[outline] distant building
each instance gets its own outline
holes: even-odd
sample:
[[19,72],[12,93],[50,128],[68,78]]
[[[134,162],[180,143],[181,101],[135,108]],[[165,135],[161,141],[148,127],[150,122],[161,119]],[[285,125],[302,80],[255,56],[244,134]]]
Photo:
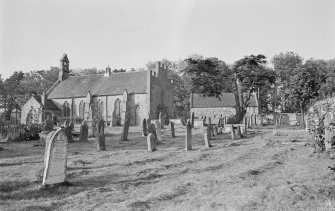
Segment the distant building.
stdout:
[[[227,116],[231,116],[236,114],[235,105],[236,107],[236,102],[235,97],[233,93],[224,93],[220,96],[220,100],[214,97],[203,97],[201,94],[191,93],[190,105],[190,109],[191,115],[194,111],[195,117],[200,118],[205,117],[217,118]],[[258,105],[258,101],[255,93],[253,93],[250,99],[250,103],[247,109],[247,115],[256,114],[259,112]]]
[[22,106],[21,122],[26,123],[29,112],[34,111],[41,110],[41,116],[40,120],[44,121],[49,114],[55,119],[78,118],[83,120],[92,119],[93,115],[98,115],[113,126],[120,125],[124,123],[126,116],[126,110],[130,118],[131,125],[139,125],[143,118],[157,119],[160,111],[171,117],[173,100],[173,87],[172,83],[167,76],[167,67],[158,62],[155,70],[136,71],[117,73],[112,73],[111,68],[107,67],[104,74],[99,74],[83,76],[70,76],[69,67],[69,60],[65,53],[60,60],[61,66],[58,79],[55,83],[45,94],[40,97],[33,96]]

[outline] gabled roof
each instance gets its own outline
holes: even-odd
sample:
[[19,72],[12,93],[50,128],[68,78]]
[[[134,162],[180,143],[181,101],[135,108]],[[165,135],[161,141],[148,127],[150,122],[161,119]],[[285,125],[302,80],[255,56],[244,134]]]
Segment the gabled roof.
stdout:
[[[222,93],[220,97],[220,100],[214,97],[203,97],[202,95],[194,93],[191,93],[192,97],[191,108],[207,108],[226,107],[234,107],[236,104],[235,97],[233,93]],[[257,103],[254,95],[251,95],[249,107],[257,107]]]
[[104,77],[104,75],[100,74],[84,76],[70,76],[65,80],[61,82],[52,90],[48,94],[49,99],[63,98],[82,97],[86,97],[88,92],[90,91],[92,95],[98,96],[109,95],[121,95],[126,88],[129,93],[146,93],[147,71],[140,71],[138,72],[132,72],[116,73],[112,74],[108,77]]
[[[54,110],[60,110],[55,104],[52,100],[48,99],[47,98],[44,106],[45,109]],[[36,100],[36,101],[42,105],[41,96],[33,96]]]

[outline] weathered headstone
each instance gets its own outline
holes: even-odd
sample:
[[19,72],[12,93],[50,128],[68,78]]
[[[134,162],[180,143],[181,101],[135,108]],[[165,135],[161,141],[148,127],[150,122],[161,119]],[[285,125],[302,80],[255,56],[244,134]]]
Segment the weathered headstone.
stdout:
[[217,126],[213,126],[213,132],[216,137],[218,134],[218,127]]
[[159,121],[156,121],[155,124],[156,133],[157,141],[160,142],[162,141],[161,132],[161,126]]
[[243,119],[244,129],[244,134],[247,134],[247,130],[248,126],[247,121],[247,117],[246,115]]
[[74,129],[74,123],[72,122],[70,122],[69,127],[70,125],[72,132]]
[[45,121],[44,126],[44,130],[47,131],[52,131],[54,127],[54,123],[52,119],[51,119],[49,115]]
[[148,133],[152,133],[155,137],[157,141],[157,135],[155,126],[152,122],[149,128]]
[[206,132],[205,131],[203,135],[204,135],[205,146],[208,148],[212,147],[212,145],[210,143],[210,134],[209,134]]
[[218,130],[218,134],[223,134],[223,128],[221,126]]
[[122,130],[121,137],[121,141],[127,141],[128,139],[128,135],[130,124],[130,118],[127,118],[125,122],[124,123]]
[[72,133],[72,128],[70,126],[66,126],[64,129],[65,134],[69,143],[73,142]]
[[[147,129],[147,131],[149,131],[149,130],[151,126],[151,119],[149,116],[146,123]],[[149,133],[150,132],[148,132],[148,133]]]
[[146,123],[147,125],[147,120],[144,118],[142,122],[142,134],[143,136],[147,136],[147,127]]
[[231,135],[231,139],[234,140],[235,140],[235,134],[234,125],[232,124],[230,125]]
[[87,141],[88,139],[88,126],[85,120],[84,120],[81,125],[80,128],[80,141]]
[[206,115],[203,119],[203,126],[207,125],[206,124]]
[[237,130],[238,138],[242,138],[243,137],[241,131],[241,127],[239,126],[237,126]]
[[186,151],[192,150],[192,126],[190,121],[189,120],[186,126],[185,142],[186,147]]
[[194,112],[192,112],[191,119],[192,128],[194,128],[194,122],[195,116]]
[[123,94],[122,99],[123,97],[121,104],[121,125],[124,125],[127,120],[129,119],[129,110],[128,106],[129,108],[128,95],[128,91],[125,89],[123,92]]
[[44,166],[46,164],[46,160],[47,156],[46,157],[47,153],[48,147],[52,139],[51,140],[52,135],[57,131],[52,131],[50,132],[49,132],[46,138],[45,145],[45,153],[44,162]]
[[212,122],[211,121],[211,117],[208,117],[208,125],[210,125],[211,127]]
[[156,143],[157,141],[155,135],[151,133],[149,133],[147,137],[147,143],[148,151],[152,152],[156,150]]
[[45,166],[42,185],[44,186],[61,183],[65,182],[66,177],[67,159],[68,141],[63,128],[59,128],[56,132],[51,132],[50,137],[48,134],[46,145]]
[[106,149],[105,145],[105,141],[104,126],[104,121],[102,120],[100,120],[98,127],[98,133],[99,133],[96,140],[97,144],[97,149],[98,151],[102,151]]
[[175,135],[174,122],[170,122],[170,124],[171,134],[172,138],[177,137]]
[[212,135],[211,126],[207,125],[206,127],[206,131],[208,139],[211,140]]
[[161,126],[162,130],[164,127],[164,120],[165,122],[164,117],[164,115],[161,111],[159,114],[159,122]]

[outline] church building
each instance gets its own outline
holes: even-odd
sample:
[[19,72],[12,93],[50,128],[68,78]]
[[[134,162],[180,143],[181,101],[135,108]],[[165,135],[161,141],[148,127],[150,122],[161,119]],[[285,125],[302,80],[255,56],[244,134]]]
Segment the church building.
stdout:
[[39,97],[32,96],[22,107],[21,122],[25,125],[31,113],[38,111],[41,113],[40,122],[44,121],[49,116],[55,119],[66,120],[64,119],[87,120],[98,117],[103,119],[110,125],[114,126],[123,125],[126,118],[130,118],[130,125],[139,125],[144,118],[158,119],[160,111],[168,117],[172,117],[173,113],[172,109],[173,101],[173,86],[172,81],[168,79],[167,74],[168,70],[166,66],[158,62],[155,70],[136,71],[113,73],[109,67],[107,67],[104,74],[99,74],[80,76],[74,76],[70,75],[69,66],[69,59],[65,53],[60,60],[60,68],[58,80],[53,85],[53,86]]

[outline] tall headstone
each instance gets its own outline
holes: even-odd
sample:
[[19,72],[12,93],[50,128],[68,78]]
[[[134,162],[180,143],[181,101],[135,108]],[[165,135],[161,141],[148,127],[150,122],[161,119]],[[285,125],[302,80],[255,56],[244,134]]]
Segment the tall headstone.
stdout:
[[243,119],[244,129],[244,134],[247,134],[247,127],[248,129],[247,121],[247,117],[246,115]]
[[142,134],[143,136],[147,136],[147,120],[144,118],[142,122]]
[[51,133],[50,136],[48,135],[46,143],[45,166],[42,185],[44,186],[61,183],[65,182],[66,176],[67,163],[67,159],[68,141],[63,128],[60,128],[56,131]]
[[212,135],[211,137],[212,131],[211,130],[211,126],[207,125],[206,127],[206,131],[208,139],[208,140],[212,140],[211,139]]
[[87,141],[88,139],[88,126],[85,120],[84,120],[81,125],[80,128],[80,141]]
[[124,123],[121,135],[121,141],[127,141],[128,139],[128,135],[130,124],[130,118],[127,118],[125,122]]
[[170,124],[171,134],[172,138],[177,137],[175,135],[174,122],[170,122]]
[[98,151],[102,151],[106,149],[105,145],[105,141],[104,126],[104,121],[102,120],[100,120],[98,127],[98,133],[99,133],[96,140],[97,142],[97,149]]
[[155,124],[156,133],[157,141],[160,142],[162,141],[161,132],[161,126],[159,121],[156,121]]
[[213,130],[214,136],[217,136],[218,134],[218,127],[217,126],[213,126]]
[[185,142],[186,151],[188,151],[192,150],[192,126],[190,121],[189,120],[186,126]]
[[148,151],[152,152],[156,150],[156,143],[157,141],[155,135],[151,133],[149,133],[147,137],[147,143]]
[[159,122],[161,126],[162,130],[164,127],[164,121],[165,123],[164,116],[164,115],[161,111],[159,114]]
[[207,125],[206,124],[206,115],[203,119],[203,126]]
[[231,135],[231,139],[234,140],[235,140],[235,134],[234,125],[232,124],[230,125]]
[[191,119],[192,128],[194,128],[194,124],[195,114],[196,113],[192,112]]
[[123,98],[121,104],[121,125],[124,125],[126,121],[128,118],[129,113],[128,104],[128,91],[125,89],[123,93],[123,97],[121,98]]
[[[151,126],[151,119],[152,118],[148,117],[146,125],[147,127],[147,131],[149,131],[149,130]],[[148,133],[149,133],[150,132],[148,132]]]
[[205,146],[208,148],[212,147],[212,145],[210,143],[210,135],[206,130],[206,133],[205,131],[203,135],[204,135]]
[[155,126],[152,122],[149,128],[148,133],[152,133],[155,137],[157,141],[157,135]]
[[211,117],[208,117],[208,125],[210,125],[211,127],[212,122],[211,121]]
[[242,138],[243,137],[241,131],[241,127],[239,126],[237,126],[237,130],[238,138]]

